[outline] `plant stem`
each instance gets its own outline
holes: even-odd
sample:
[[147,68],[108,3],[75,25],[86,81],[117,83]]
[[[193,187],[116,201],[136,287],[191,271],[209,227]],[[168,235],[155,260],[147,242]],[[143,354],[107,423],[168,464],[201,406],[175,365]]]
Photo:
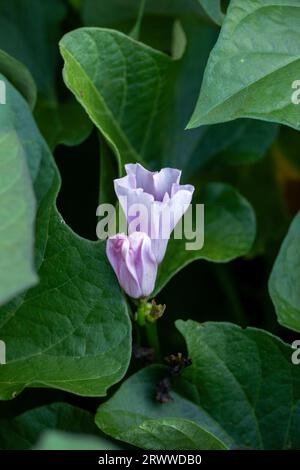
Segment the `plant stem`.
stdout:
[[143,299],[140,299],[137,306],[136,316],[136,320],[137,324],[142,332],[142,328],[146,334],[147,339],[149,347],[154,350],[154,355],[156,360],[160,362],[160,348],[157,330],[157,321],[149,321],[148,316],[151,312],[152,304]]
[[160,346],[158,337],[157,326],[157,322],[149,323],[151,322],[146,322],[145,325],[146,332],[149,346],[154,350],[155,357],[156,361],[160,361],[161,359]]
[[145,326],[146,322],[145,317],[145,313],[143,304],[141,304],[137,309],[137,321],[138,325],[142,327]]

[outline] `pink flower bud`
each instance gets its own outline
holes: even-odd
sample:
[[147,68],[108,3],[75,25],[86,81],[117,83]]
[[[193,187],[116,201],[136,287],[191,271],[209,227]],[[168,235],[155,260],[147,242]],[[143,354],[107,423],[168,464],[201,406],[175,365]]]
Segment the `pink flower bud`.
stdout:
[[151,247],[151,240],[148,235],[143,232],[135,232],[127,236],[124,234],[118,234],[111,237],[107,240],[106,250],[107,256],[113,268],[121,286],[129,296],[136,299],[148,297],[154,289],[157,273],[157,263]]

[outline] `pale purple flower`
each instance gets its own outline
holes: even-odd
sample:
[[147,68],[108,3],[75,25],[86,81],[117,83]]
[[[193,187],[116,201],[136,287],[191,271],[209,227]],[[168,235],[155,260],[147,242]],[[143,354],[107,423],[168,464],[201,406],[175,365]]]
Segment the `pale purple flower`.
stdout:
[[[121,178],[114,180],[115,191],[127,218],[129,235],[132,231],[142,231],[148,234],[151,238],[153,251],[158,263],[160,263],[164,257],[170,235],[176,225],[186,211],[191,201],[194,190],[193,185],[180,185],[181,170],[170,168],[161,169],[158,173],[149,171],[139,164],[127,164],[125,167],[127,175]],[[146,212],[143,222],[140,227],[130,227],[136,218],[136,212],[131,210],[137,205],[143,206],[146,210]]]
[[120,285],[129,296],[136,299],[147,297],[150,295],[154,288],[157,272],[157,263],[152,250],[151,244],[151,240],[148,235],[142,232],[135,232],[127,236],[124,234],[118,234],[111,237],[107,240],[106,250],[107,256],[114,270]]

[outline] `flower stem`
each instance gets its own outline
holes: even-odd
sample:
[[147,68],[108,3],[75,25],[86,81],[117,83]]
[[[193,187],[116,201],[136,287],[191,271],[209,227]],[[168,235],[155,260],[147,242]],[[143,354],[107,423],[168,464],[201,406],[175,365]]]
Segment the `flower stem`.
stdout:
[[160,362],[160,348],[157,330],[157,321],[152,319],[150,315],[154,304],[148,302],[144,299],[140,299],[137,305],[136,318],[137,325],[140,327],[140,331],[144,330],[148,341],[148,345],[154,352],[155,360]]
[[151,322],[151,323],[146,321],[145,324],[146,333],[148,341],[149,346],[154,350],[155,358],[155,360],[159,362],[161,359],[160,347],[157,328],[157,322]]
[[137,316],[136,318],[138,325],[142,327],[145,326],[146,322],[145,315],[145,310],[143,304],[140,304],[138,307],[137,312]]

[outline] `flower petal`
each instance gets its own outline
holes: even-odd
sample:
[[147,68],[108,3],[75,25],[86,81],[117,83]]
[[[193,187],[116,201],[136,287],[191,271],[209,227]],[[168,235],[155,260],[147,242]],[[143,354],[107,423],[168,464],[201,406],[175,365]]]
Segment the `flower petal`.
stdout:
[[107,256],[113,268],[121,286],[130,297],[134,298],[140,298],[149,296],[154,289],[157,273],[157,263],[152,250],[151,239],[143,232],[135,232],[130,235],[118,234],[108,239],[106,247]]
[[152,194],[154,195],[156,201],[163,201],[165,194],[171,195],[171,191],[173,184],[178,184],[180,180],[181,175],[181,171],[177,169],[169,168],[165,168],[153,175],[153,190]]
[[138,163],[125,165],[127,176],[114,180],[115,190],[121,206],[125,214],[128,225],[128,233],[131,234],[136,231],[142,231],[149,235],[152,241],[152,248],[158,263],[160,263],[164,257],[170,235],[175,226],[186,211],[191,201],[194,190],[193,185],[180,185],[181,170],[171,168],[164,168],[157,172],[151,172]]

